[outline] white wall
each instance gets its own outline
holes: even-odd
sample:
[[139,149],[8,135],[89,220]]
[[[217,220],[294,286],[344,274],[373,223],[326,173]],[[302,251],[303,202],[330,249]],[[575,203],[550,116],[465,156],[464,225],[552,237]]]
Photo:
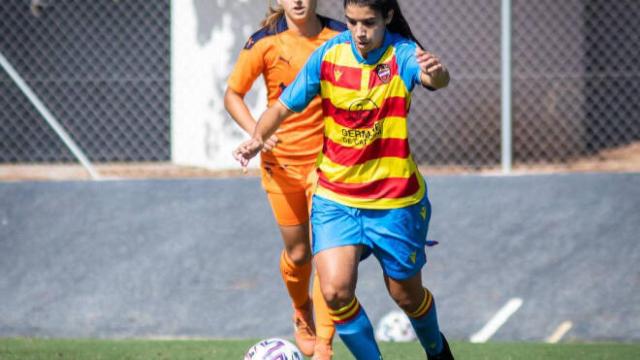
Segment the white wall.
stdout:
[[[246,136],[224,110],[223,99],[227,78],[232,69],[236,57],[249,36],[257,30],[259,22],[266,10],[266,1],[256,0],[173,0],[172,5],[171,54],[171,126],[172,162],[179,164],[219,169],[238,168],[230,153]],[[267,99],[263,79],[256,80],[253,91],[247,95],[246,99],[254,116],[258,116],[266,107]],[[258,162],[254,160],[251,165],[255,167]]]

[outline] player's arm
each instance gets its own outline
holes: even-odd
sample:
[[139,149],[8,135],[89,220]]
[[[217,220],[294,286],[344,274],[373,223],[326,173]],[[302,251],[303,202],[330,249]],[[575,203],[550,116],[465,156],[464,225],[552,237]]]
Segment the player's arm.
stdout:
[[276,102],[263,113],[255,127],[252,138],[244,142],[237,148],[233,152],[234,158],[239,161],[242,167],[246,167],[250,159],[256,156],[265,145],[265,141],[273,134],[285,118],[295,112],[301,112],[320,91],[320,67],[324,49],[326,44],[315,50],[298,74],[293,82],[285,88],[278,101]]
[[227,87],[224,97],[224,107],[234,120],[243,130],[249,134],[252,134],[256,123],[244,100],[244,95],[237,92],[229,87]]
[[[245,95],[252,87],[256,79],[261,76],[265,69],[265,58],[268,47],[264,41],[260,41],[256,42],[254,38],[256,34],[249,38],[249,39],[237,58],[233,69],[227,81],[227,88],[224,95],[224,104],[225,108],[235,122],[246,132],[250,135],[253,134],[256,123],[255,119],[250,112],[245,100]],[[275,135],[265,143],[264,150],[270,150],[276,146],[277,140]]]
[[434,90],[446,87],[450,80],[448,69],[440,61],[436,56],[417,47],[416,50],[416,59],[420,68],[420,81],[423,86],[429,89]]
[[246,167],[250,159],[256,156],[266,146],[266,142],[275,132],[285,118],[293,113],[279,101],[277,101],[263,113],[257,123],[253,132],[252,138],[244,142],[234,150],[233,155],[236,160],[239,161],[242,167]]
[[[249,134],[253,134],[256,126],[256,122],[249,110],[244,99],[244,94],[239,93],[230,87],[227,87],[224,97],[224,107],[234,120],[243,130]],[[278,140],[276,135],[272,135],[264,142],[264,150],[272,150],[276,145]]]

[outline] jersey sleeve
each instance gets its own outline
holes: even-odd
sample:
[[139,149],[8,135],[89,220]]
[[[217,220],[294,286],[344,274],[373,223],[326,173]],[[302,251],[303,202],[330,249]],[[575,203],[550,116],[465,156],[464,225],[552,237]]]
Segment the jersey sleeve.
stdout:
[[[251,88],[254,82],[262,73],[264,69],[264,48],[261,43],[257,43],[252,46],[246,45],[240,53],[232,71],[227,81],[228,87],[240,94],[246,94]],[[254,40],[250,38],[247,44],[249,44]]]
[[301,112],[320,91],[320,75],[322,58],[324,53],[325,46],[324,45],[314,51],[291,84],[285,88],[279,99],[282,104],[290,110],[296,112]]
[[404,41],[397,46],[398,62],[400,69],[400,73],[403,80],[409,91],[412,91],[415,85],[421,84],[421,80],[420,76],[421,70],[415,54],[417,45],[414,41]]

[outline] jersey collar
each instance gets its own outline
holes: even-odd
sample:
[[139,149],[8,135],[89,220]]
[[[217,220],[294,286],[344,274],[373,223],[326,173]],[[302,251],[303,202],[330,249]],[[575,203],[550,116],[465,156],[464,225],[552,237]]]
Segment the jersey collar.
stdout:
[[284,32],[288,30],[288,24],[287,26],[286,16],[282,15],[284,16],[281,16],[276,25],[276,33],[280,33]]
[[[278,21],[276,25],[276,28],[275,33],[280,33],[284,32],[288,30],[288,25],[286,20],[286,16],[283,15]],[[333,21],[329,18],[320,15],[316,15],[321,23],[322,29],[321,31],[328,27],[330,28],[332,24],[330,23]]]
[[356,47],[355,42],[351,36],[351,48],[354,55],[359,63],[363,63],[368,65],[372,65],[377,63],[386,51],[392,41],[389,31],[385,30],[384,37],[382,45],[378,48],[371,51],[366,59],[360,54]]

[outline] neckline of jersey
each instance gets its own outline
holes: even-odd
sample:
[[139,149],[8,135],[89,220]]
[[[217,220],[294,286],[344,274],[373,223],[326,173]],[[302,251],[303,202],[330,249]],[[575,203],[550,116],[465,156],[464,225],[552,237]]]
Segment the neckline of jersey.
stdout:
[[354,40],[350,32],[351,45],[351,49],[353,54],[358,62],[358,63],[370,65],[376,64],[381,58],[388,48],[392,41],[392,37],[388,30],[385,29],[384,37],[383,42],[381,46],[369,52],[366,59],[362,57],[362,56],[356,47]]
[[[319,33],[312,37],[308,37],[304,36],[306,38],[313,40],[319,38],[323,33],[329,29],[329,23],[330,19],[324,16],[316,14],[316,16],[320,21],[322,27]],[[290,30],[287,23],[286,16],[282,16],[278,21],[276,28],[276,34],[282,33]]]

